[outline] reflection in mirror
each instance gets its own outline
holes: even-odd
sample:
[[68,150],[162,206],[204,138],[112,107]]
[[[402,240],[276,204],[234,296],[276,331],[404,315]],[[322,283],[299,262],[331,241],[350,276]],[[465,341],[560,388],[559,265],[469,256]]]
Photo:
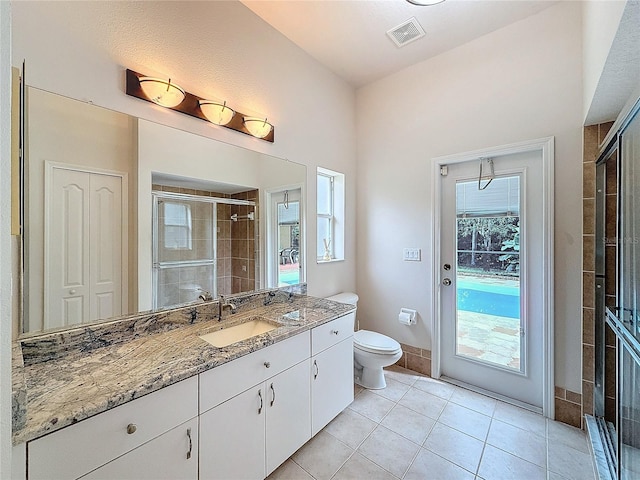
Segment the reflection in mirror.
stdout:
[[[266,241],[278,227],[259,220],[275,217],[269,207],[272,193],[305,189],[306,167],[298,164],[28,87],[26,107],[24,264],[23,333],[35,333],[99,321],[133,313],[279,285],[279,279],[266,274],[279,268],[284,248]],[[304,281],[304,222],[299,223],[297,238],[289,232],[291,247],[296,240],[300,246],[296,262],[298,276],[288,276],[286,285]]]

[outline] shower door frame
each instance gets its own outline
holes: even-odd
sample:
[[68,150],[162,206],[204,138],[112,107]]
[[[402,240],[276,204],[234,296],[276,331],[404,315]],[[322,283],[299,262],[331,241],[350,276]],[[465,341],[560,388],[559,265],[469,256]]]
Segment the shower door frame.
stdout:
[[[152,306],[153,310],[158,309],[157,304],[158,282],[157,275],[162,263],[174,265],[178,264],[185,267],[192,266],[213,265],[213,287],[210,293],[214,298],[218,296],[217,293],[217,233],[216,229],[217,221],[217,213],[216,204],[244,205],[256,207],[256,202],[248,200],[243,200],[219,197],[207,197],[198,195],[184,194],[152,190],[152,287]],[[213,220],[212,224],[213,234],[213,259],[204,261],[200,260],[193,261],[163,262],[158,262],[158,198],[177,200],[180,201],[196,201],[213,204]]]

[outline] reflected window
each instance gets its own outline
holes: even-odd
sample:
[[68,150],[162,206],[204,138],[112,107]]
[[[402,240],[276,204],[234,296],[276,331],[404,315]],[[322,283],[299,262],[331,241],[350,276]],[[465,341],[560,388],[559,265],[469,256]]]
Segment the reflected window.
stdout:
[[164,246],[167,249],[180,250],[192,250],[192,223],[191,206],[183,203],[169,202],[164,202],[164,216],[163,220],[164,230]]

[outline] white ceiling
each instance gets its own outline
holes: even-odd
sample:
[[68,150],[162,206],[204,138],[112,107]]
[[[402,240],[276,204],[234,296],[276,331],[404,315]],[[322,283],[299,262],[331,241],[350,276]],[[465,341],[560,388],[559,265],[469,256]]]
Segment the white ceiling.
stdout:
[[[414,64],[459,46],[481,36],[544,10],[558,2],[549,0],[447,0],[434,6],[416,6],[404,0],[241,0],[246,6],[321,63],[355,87],[365,85]],[[386,32],[411,18],[415,17],[426,32],[426,36],[399,48],[387,37]]]

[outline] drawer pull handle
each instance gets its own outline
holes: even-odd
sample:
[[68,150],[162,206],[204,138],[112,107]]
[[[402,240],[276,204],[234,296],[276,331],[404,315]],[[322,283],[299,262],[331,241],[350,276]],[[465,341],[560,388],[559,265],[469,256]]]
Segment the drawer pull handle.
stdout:
[[270,368],[271,365],[270,362],[266,361],[268,362],[264,362],[264,366],[267,368]]
[[131,424],[128,425],[126,430],[127,432],[127,434],[133,434],[135,433],[137,429],[137,425],[131,423]]
[[337,330],[331,330],[331,333],[337,335],[338,335],[339,331]]
[[270,406],[273,406],[275,401],[276,397],[275,391],[273,383],[271,383],[270,387],[272,391],[272,399],[270,403]]
[[261,392],[261,388],[258,392],[258,394],[260,401],[260,405],[258,409],[258,414],[262,414],[261,413],[263,406],[263,401]]
[[315,373],[314,374],[314,380],[316,379],[319,373],[319,368],[317,364],[317,360],[314,360]]
[[187,428],[187,436],[189,440],[189,450],[186,455],[186,458],[189,459],[191,458],[192,450],[192,445],[191,428]]

